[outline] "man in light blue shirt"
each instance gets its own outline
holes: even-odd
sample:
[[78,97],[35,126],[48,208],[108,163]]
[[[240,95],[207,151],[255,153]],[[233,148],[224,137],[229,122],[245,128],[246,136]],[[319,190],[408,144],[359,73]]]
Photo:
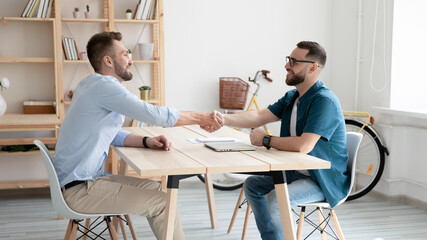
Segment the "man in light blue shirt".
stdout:
[[[259,146],[265,146],[268,150],[272,147],[281,150],[306,153],[331,162],[331,169],[300,171],[286,171],[290,202],[292,207],[300,204],[327,200],[326,201],[333,207],[345,197],[349,188],[350,180],[347,168],[346,132],[344,119],[338,98],[318,78],[326,62],[326,51],[317,42],[301,41],[287,59],[285,67],[287,71],[286,84],[297,88],[289,91],[275,103],[262,110],[223,115],[222,122],[226,125],[238,127],[258,127],[272,122],[281,121],[281,127],[280,136],[269,136],[260,128],[253,130],[250,135],[252,144]],[[254,213],[258,229],[262,239],[277,240],[284,238],[274,186],[274,182],[272,176],[251,176],[244,183],[245,195]],[[220,113],[215,114],[221,117]]]
[[[168,127],[192,124],[198,124],[204,129],[212,132],[221,126],[209,113],[201,113],[180,111],[172,108],[155,106],[139,99],[125,88],[121,83],[133,79],[129,68],[132,64],[128,51],[121,41],[122,35],[117,32],[102,32],[94,35],[87,44],[87,51],[90,62],[96,73],[89,76],[80,82],[75,90],[70,107],[60,129],[55,151],[54,164],[66,202],[75,211],[86,213],[108,212],[113,213],[132,213],[146,216],[156,237],[161,238],[166,196],[159,183],[149,180],[124,176],[114,176],[104,171],[104,165],[110,145],[119,146],[140,147],[169,150],[171,144],[164,136],[150,137],[141,136],[122,130],[125,116],[154,125]],[[178,217],[175,223],[174,239],[184,239],[182,228]]]

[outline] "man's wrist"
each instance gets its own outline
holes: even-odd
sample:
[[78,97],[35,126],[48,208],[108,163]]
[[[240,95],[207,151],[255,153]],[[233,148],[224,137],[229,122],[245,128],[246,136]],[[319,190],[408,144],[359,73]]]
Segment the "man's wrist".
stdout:
[[147,144],[147,139],[150,137],[144,136],[142,140],[142,143],[145,148],[149,148],[149,146]]
[[263,138],[262,142],[263,146],[267,148],[268,149],[272,148],[271,147],[270,145],[271,137],[273,136],[269,135],[265,135]]

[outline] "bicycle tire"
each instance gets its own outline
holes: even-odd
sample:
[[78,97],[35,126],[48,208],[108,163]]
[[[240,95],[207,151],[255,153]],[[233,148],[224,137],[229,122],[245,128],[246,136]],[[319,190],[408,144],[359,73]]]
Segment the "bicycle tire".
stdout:
[[[214,180],[212,181],[213,185],[213,188],[220,190],[228,191],[233,190],[235,190],[241,188],[243,185],[244,180],[240,182],[230,183],[222,183]],[[203,175],[202,174],[198,174],[197,177],[204,183],[205,183],[205,179]]]
[[[385,154],[389,152],[382,143],[379,136],[371,126],[366,125],[361,132],[364,135],[360,146],[358,152],[356,167],[356,176],[354,186],[347,200],[353,200],[362,197],[373,189],[381,178],[385,164]],[[361,122],[350,119],[345,119],[346,127],[346,131],[358,132],[363,125]]]

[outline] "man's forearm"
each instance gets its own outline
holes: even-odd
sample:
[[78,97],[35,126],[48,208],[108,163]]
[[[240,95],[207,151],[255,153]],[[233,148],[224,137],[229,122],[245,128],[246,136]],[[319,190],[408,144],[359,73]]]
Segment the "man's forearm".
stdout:
[[173,126],[191,125],[196,124],[200,125],[202,122],[204,118],[206,118],[207,117],[203,115],[207,115],[206,113],[202,113],[186,111],[180,111],[179,117],[177,123]]
[[225,114],[223,115],[224,119],[224,125],[233,127],[250,128],[256,128],[271,122],[277,121],[278,119],[277,117],[270,112],[270,110],[266,109],[261,109],[263,110],[255,111],[246,111],[235,114]]

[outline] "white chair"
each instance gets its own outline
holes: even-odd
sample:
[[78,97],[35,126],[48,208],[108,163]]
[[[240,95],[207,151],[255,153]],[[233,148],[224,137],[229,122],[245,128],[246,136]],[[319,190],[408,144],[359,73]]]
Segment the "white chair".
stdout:
[[[64,218],[70,219],[64,239],[76,239],[77,231],[81,232],[84,240],[87,236],[94,240],[101,236],[92,231],[100,224],[93,224],[89,226],[90,220],[92,218],[103,218],[107,226],[101,233],[108,229],[112,239],[118,239],[116,229],[110,217],[121,220],[120,224],[124,239],[126,239],[126,236],[123,221],[127,222],[133,239],[137,240],[129,215],[125,214],[102,213],[92,214],[78,213],[69,208],[63,197],[57,175],[53,165],[53,158],[44,144],[40,140],[35,140],[34,144],[40,149],[48,175],[50,186],[51,198],[54,209]],[[86,227],[79,223],[83,221],[83,219],[86,219]],[[94,238],[88,234],[90,233],[95,236]],[[124,215],[124,218],[123,218],[119,215]],[[83,231],[79,229],[80,226],[83,230]]]
[[[300,216],[297,222],[298,226],[297,235],[297,240],[301,239],[304,219],[311,225],[316,228],[305,238],[308,238],[314,231],[319,230],[322,234],[322,239],[326,239],[325,224],[331,229],[330,225],[328,224],[330,219],[332,218],[338,235],[338,238],[335,233],[329,234],[336,239],[344,239],[343,234],[334,210],[329,205],[327,202],[316,202],[318,203],[313,203],[297,205],[301,208]],[[350,187],[348,192],[345,198],[340,201],[335,207],[343,203],[348,197],[354,184],[356,165],[357,152],[363,137],[362,133],[352,132],[346,132],[347,140],[347,144],[346,144],[348,155],[348,161],[347,165],[348,169],[351,175]],[[229,226],[227,233],[230,233],[233,225],[244,194],[243,186],[238,200],[231,220]],[[247,208],[245,218],[243,230],[241,239],[244,240],[247,228],[249,216],[251,211],[249,204],[247,204]],[[318,212],[319,220],[320,224],[317,225],[307,217],[316,211]],[[305,209],[309,206],[315,207],[315,210],[306,216],[305,215]],[[330,211],[326,219],[323,217],[322,209],[326,209]]]
[[[345,239],[337,217],[335,213],[334,208],[340,205],[345,202],[349,195],[353,186],[355,177],[356,169],[357,152],[363,137],[362,133],[352,132],[347,132],[347,140],[348,162],[347,166],[351,176],[350,186],[346,196],[333,208],[326,202],[319,202],[315,203],[303,204],[298,205],[301,209],[300,213],[299,220],[297,220],[298,225],[297,234],[297,240],[301,239],[302,235],[302,230],[304,221],[315,227],[313,231],[307,235],[305,239],[306,239],[313,233],[317,230],[319,230],[323,239],[326,239],[326,234],[336,239],[344,240]],[[314,211],[318,213],[319,224],[317,225],[307,217],[314,213]],[[305,211],[306,207],[314,207],[315,209],[310,214],[305,215]],[[329,224],[331,218],[333,222],[337,233],[334,232]],[[325,219],[323,214],[322,209],[329,210],[329,213]],[[327,226],[331,231],[332,229],[331,233],[325,232]]]

